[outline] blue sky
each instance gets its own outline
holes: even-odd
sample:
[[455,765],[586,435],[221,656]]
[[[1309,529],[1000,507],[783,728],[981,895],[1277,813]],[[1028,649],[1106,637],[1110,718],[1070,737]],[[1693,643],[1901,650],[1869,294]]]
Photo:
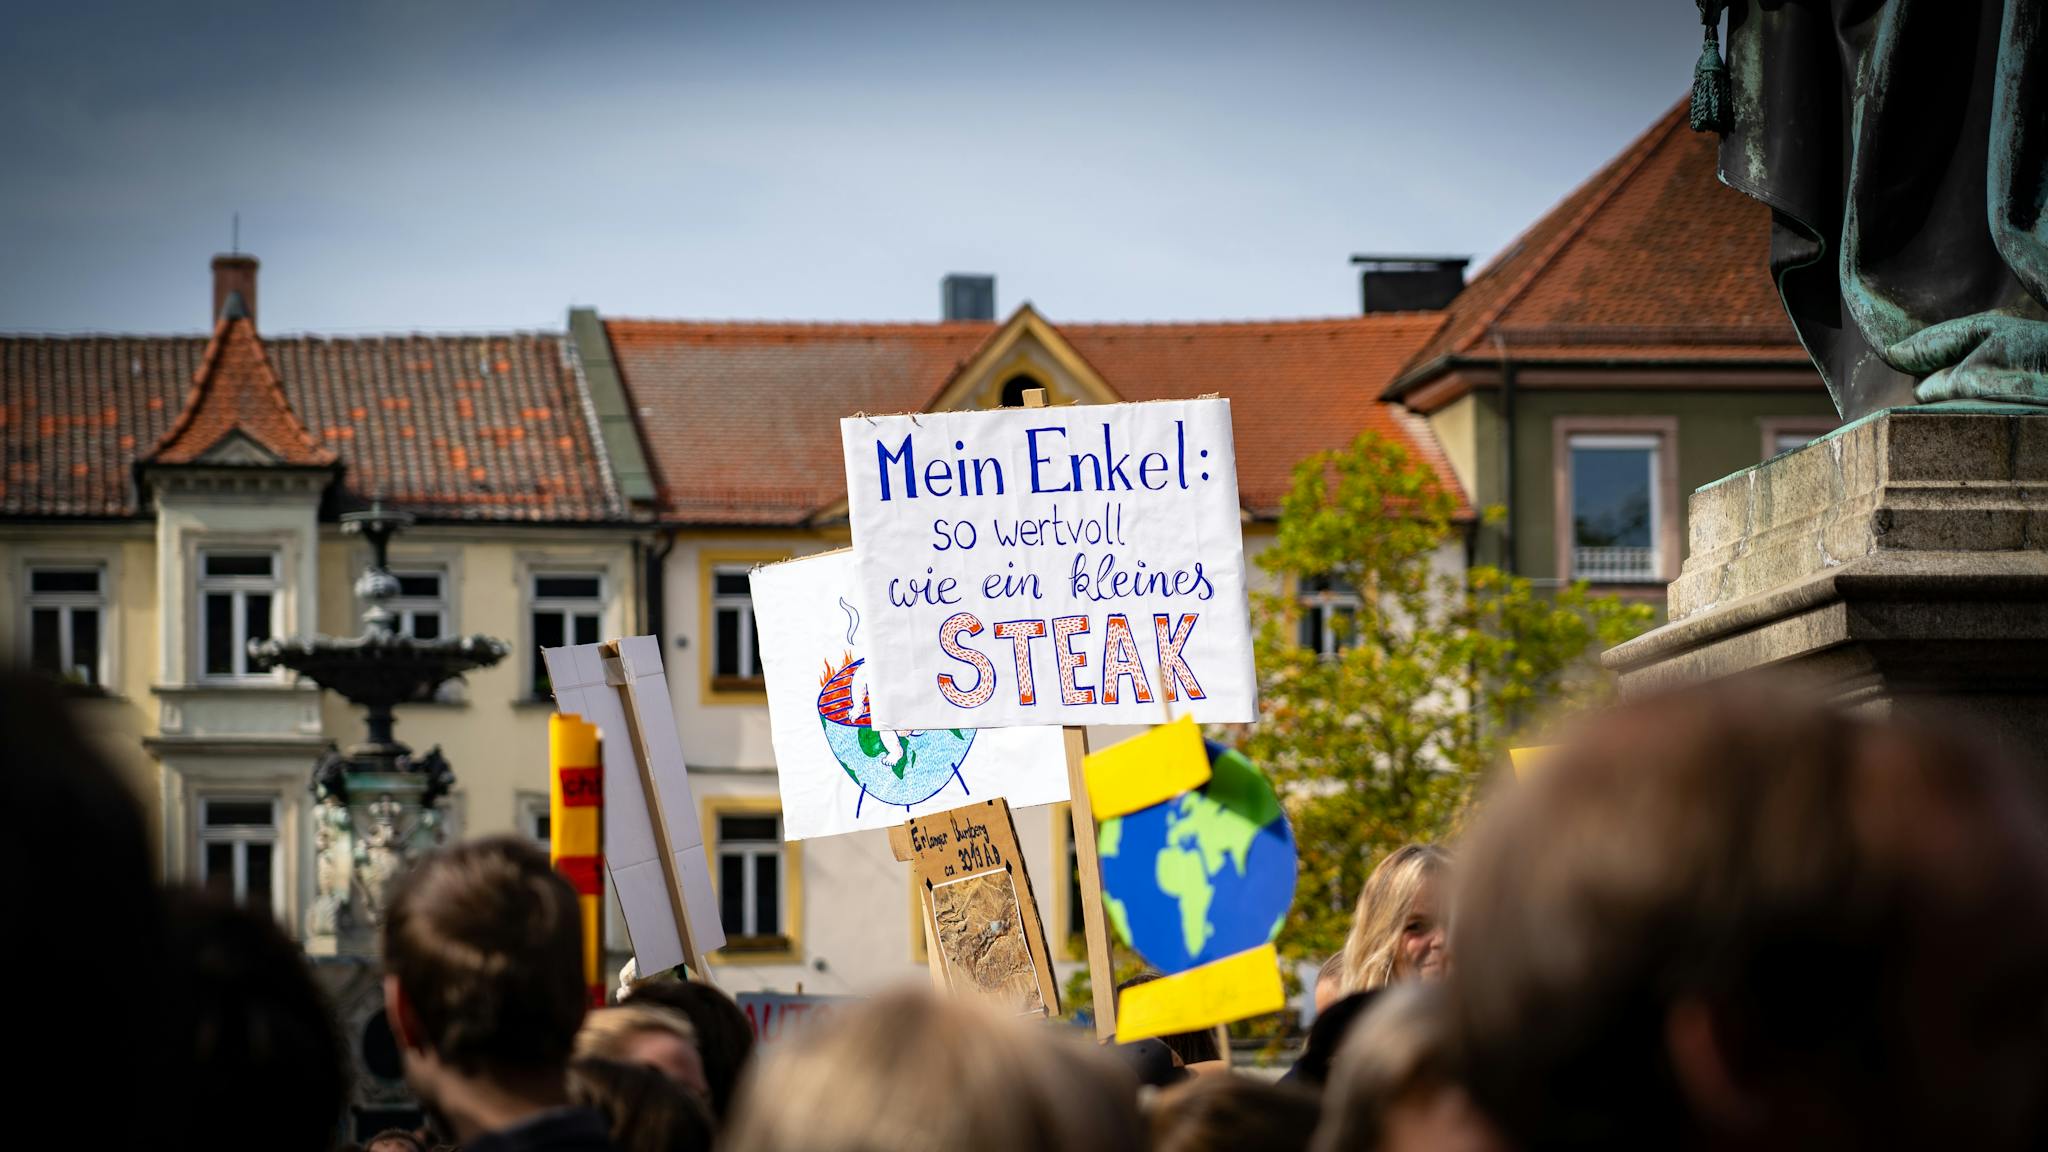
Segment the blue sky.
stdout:
[[1699,38],[1696,9],[1684,0],[1353,0],[1349,3],[731,4],[420,1],[22,4],[7,0],[0,72],[0,330],[194,331],[206,325],[208,257],[228,246],[230,213],[240,212],[242,247],[263,259],[259,319],[268,332],[558,328],[572,303],[619,315],[710,318],[933,319],[945,271],[994,272],[1002,312],[1028,298],[1056,321],[1338,316],[1356,309],[1353,251],[1492,254],[1686,92]]

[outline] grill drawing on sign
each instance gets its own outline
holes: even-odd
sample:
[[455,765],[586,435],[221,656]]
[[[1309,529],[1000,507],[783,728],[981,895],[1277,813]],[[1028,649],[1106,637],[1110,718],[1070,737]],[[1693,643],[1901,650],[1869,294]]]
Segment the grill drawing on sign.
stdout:
[[883,803],[908,808],[932,798],[957,779],[963,794],[972,796],[961,768],[975,740],[972,728],[899,731],[875,728],[871,720],[864,673],[865,658],[853,655],[860,621],[858,611],[842,597],[839,603],[848,615],[847,648],[836,663],[826,658],[816,707],[830,752],[861,790],[855,802],[856,817],[870,796]]
[[1045,1009],[1014,883],[1006,867],[934,883],[931,888],[932,914],[952,986],[968,989],[1017,1014],[1040,1014]]

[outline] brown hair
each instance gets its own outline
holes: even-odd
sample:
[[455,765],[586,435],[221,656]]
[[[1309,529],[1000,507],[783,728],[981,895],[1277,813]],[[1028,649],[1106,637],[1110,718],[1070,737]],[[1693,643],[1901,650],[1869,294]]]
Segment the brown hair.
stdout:
[[1454,1024],[1472,1094],[1519,1148],[1673,1148],[1703,1129],[1671,1056],[1675,1006],[1704,1008],[1730,1074],[1745,1091],[1785,1091],[1808,1123],[1834,1124],[1845,1146],[1905,1139],[1914,1106],[1888,1092],[1923,1078],[1899,1037],[1913,951],[1933,936],[1937,916],[1989,916],[2005,900],[2004,917],[2031,916],[2013,862],[2039,847],[2039,813],[1998,763],[1923,730],[1809,707],[1779,686],[1719,686],[1638,704],[1603,716],[1484,812],[1460,863],[1452,986]]
[[385,970],[396,977],[437,1057],[463,1071],[557,1069],[566,1063],[585,1008],[580,912],[575,893],[537,848],[509,836],[467,842],[429,854],[392,884],[382,938]]
[[918,993],[896,993],[849,1006],[810,1027],[801,1043],[780,1045],[765,1052],[742,1086],[722,1152],[1043,1152],[1117,1152],[1145,1146],[1132,1076],[1112,1058],[1046,1026],[997,1015],[982,1006]]
[[722,1120],[729,1112],[736,1085],[753,1051],[754,1041],[751,1024],[732,998],[709,984],[668,978],[656,978],[633,985],[622,999],[622,1004],[654,1004],[683,1013],[690,1021],[694,1029],[715,1116]]
[[568,1089],[572,1102],[605,1114],[611,1142],[620,1152],[708,1152],[713,1142],[713,1126],[705,1105],[650,1067],[582,1056],[569,1066]]
[[1378,988],[1391,983],[1408,912],[1423,882],[1442,877],[1448,870],[1449,856],[1442,848],[1431,844],[1408,844],[1393,851],[1374,868],[1361,892],[1354,913],[1353,925],[1343,950],[1342,991],[1348,994]]
[[1318,1123],[1318,1101],[1312,1092],[1287,1084],[1276,1084],[1237,1075],[1207,1075],[1192,1078],[1161,1091],[1151,1108],[1152,1152],[1239,1152],[1246,1149],[1299,1152],[1307,1148]]

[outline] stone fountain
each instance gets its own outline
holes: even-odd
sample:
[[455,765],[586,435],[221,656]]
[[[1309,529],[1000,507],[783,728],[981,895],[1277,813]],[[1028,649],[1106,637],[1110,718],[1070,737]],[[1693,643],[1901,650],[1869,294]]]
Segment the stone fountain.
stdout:
[[456,780],[438,746],[419,756],[394,736],[394,707],[428,698],[445,682],[499,662],[509,650],[505,642],[482,635],[421,640],[394,631],[397,616],[386,604],[400,589],[387,565],[389,541],[414,518],[373,504],[369,510],[342,515],[343,533],[363,535],[372,546],[373,558],[353,587],[366,604],[363,634],[351,638],[295,637],[251,643],[250,654],[264,666],[283,666],[365,708],[367,739],[344,750],[331,746],[313,768],[316,895],[305,917],[306,950],[312,955],[373,956],[387,882],[413,857],[441,842],[444,832],[440,804]]

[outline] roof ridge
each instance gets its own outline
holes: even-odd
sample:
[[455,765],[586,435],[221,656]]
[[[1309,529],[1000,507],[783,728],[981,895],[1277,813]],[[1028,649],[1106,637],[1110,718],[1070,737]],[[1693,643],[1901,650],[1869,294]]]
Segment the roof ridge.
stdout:
[[[1474,326],[1475,331],[1460,337],[1450,351],[1454,355],[1467,351],[1484,331],[1491,329],[1534,283],[1584,231],[1589,223],[1642,168],[1650,156],[1667,141],[1679,124],[1687,103],[1681,99],[1610,162],[1615,166],[1605,185],[1596,190],[1590,199],[1502,296]],[[1547,211],[1519,235],[1517,241],[1546,222],[1551,214]]]

